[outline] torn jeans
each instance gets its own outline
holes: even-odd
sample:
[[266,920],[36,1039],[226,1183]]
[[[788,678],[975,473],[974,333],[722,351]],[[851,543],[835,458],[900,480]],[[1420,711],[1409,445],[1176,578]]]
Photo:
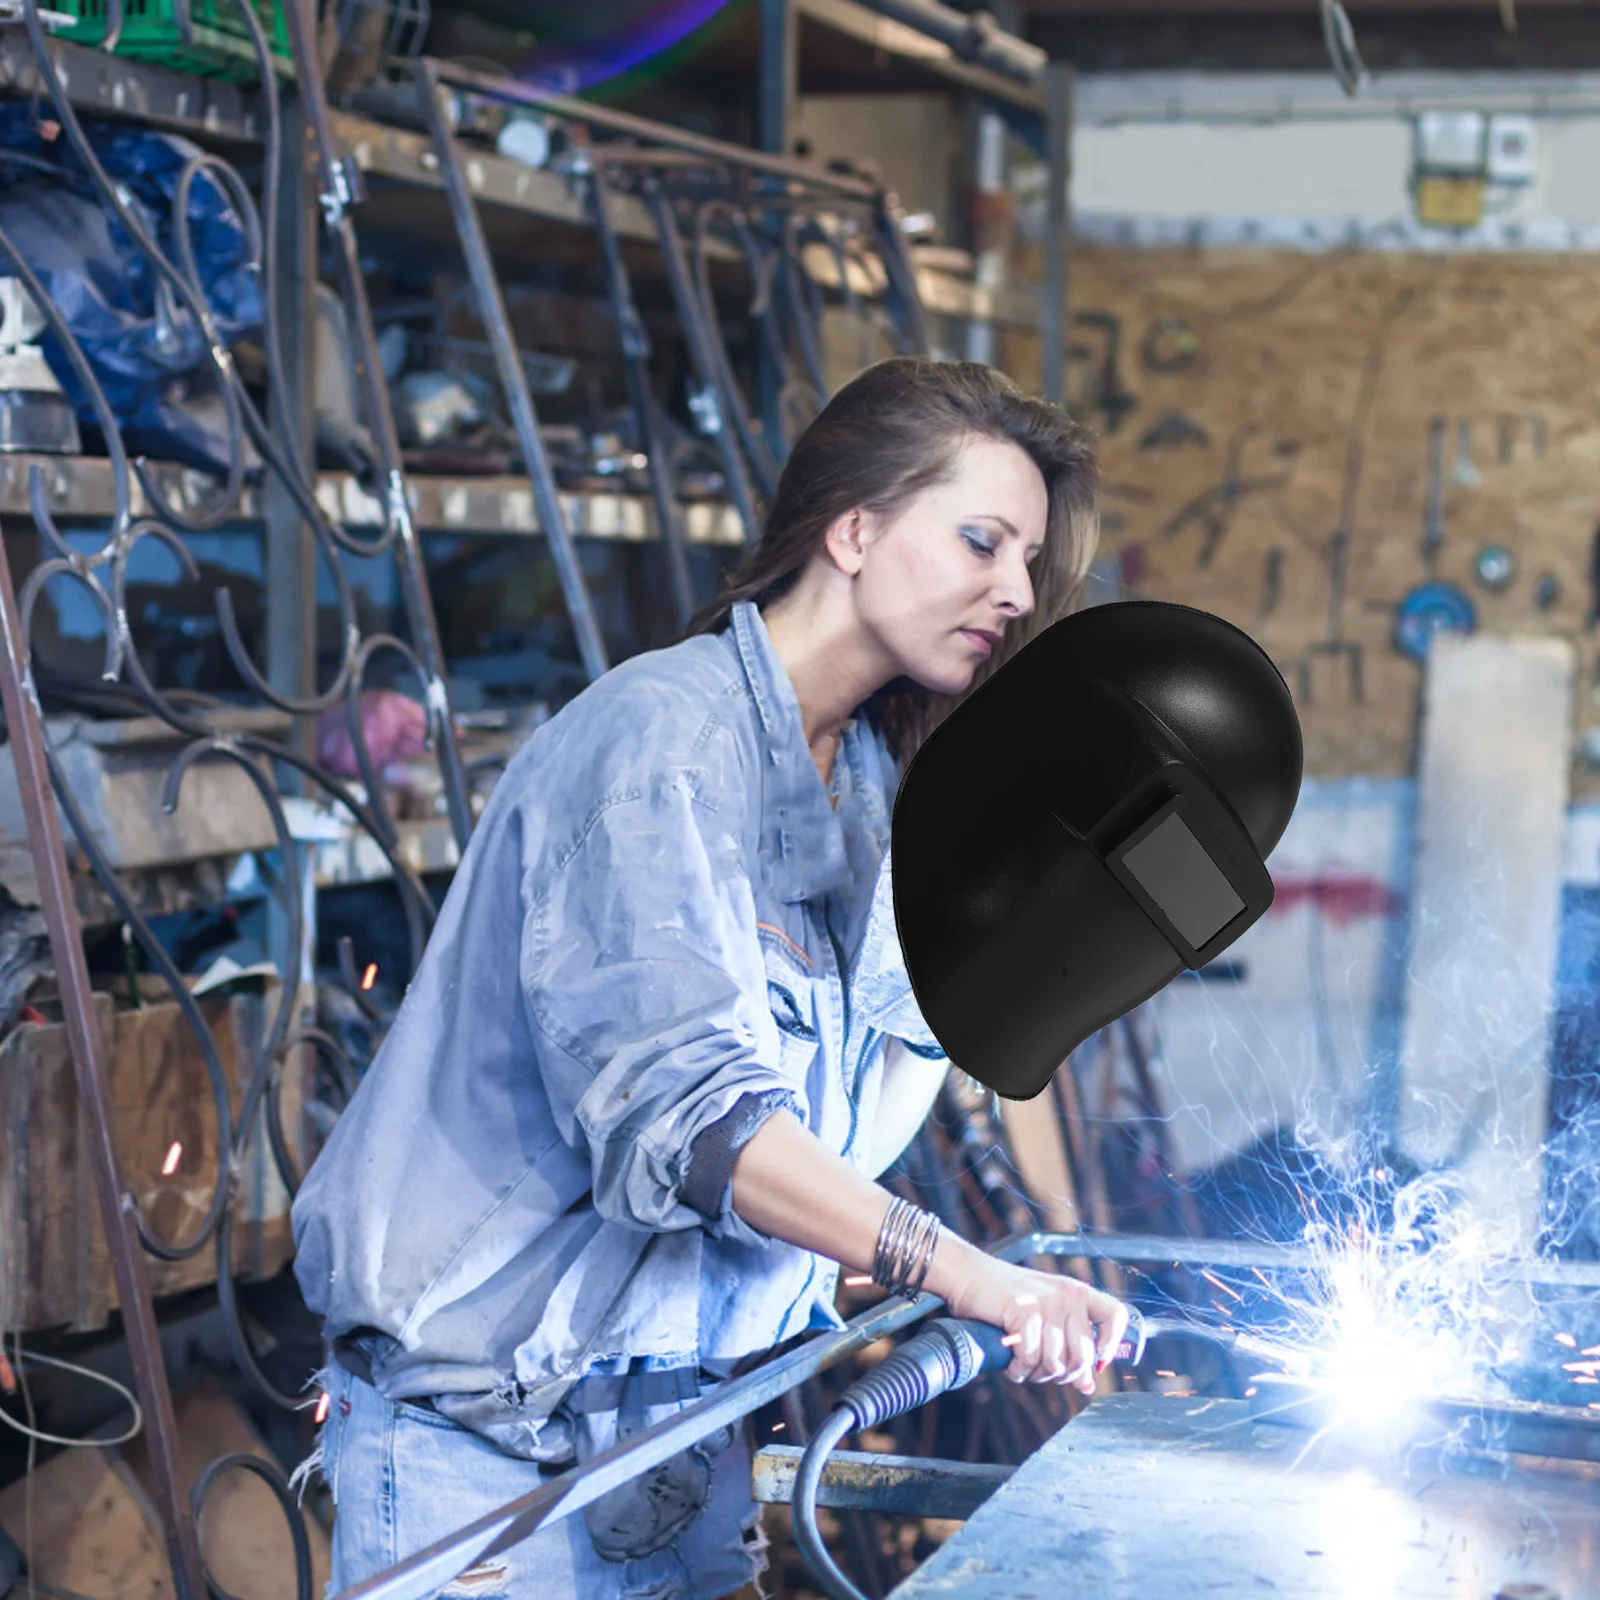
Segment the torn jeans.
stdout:
[[[750,1493],[751,1456],[743,1423],[718,1429],[688,1450],[465,1572],[439,1592],[444,1600],[717,1600],[760,1578],[766,1567],[766,1538]],[[336,1502],[330,1596],[369,1578],[489,1512],[550,1482],[557,1472],[509,1456],[425,1406],[387,1401],[368,1383],[334,1363],[323,1376],[331,1399],[314,1458]],[[641,1405],[631,1373],[649,1362],[623,1356],[591,1370],[599,1378],[615,1377],[623,1435],[654,1425],[694,1403],[693,1397]],[[589,1461],[618,1441],[619,1408],[574,1411],[572,1418],[577,1465]]]

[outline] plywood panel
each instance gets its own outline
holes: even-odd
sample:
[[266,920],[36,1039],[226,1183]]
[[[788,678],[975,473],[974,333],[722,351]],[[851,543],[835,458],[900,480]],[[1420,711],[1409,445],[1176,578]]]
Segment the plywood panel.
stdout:
[[[1120,387],[1134,402],[1114,426],[1103,405],[1107,329],[1076,324],[1070,390],[1073,410],[1100,429],[1106,482],[1104,553],[1119,559],[1131,593],[1201,605],[1250,630],[1284,669],[1302,711],[1310,772],[1399,774],[1413,767],[1422,669],[1393,647],[1395,603],[1427,579],[1458,585],[1472,599],[1484,632],[1567,638],[1579,651],[1579,684],[1594,681],[1592,545],[1600,518],[1600,383],[1592,354],[1600,345],[1600,265],[1586,258],[1081,248],[1073,254],[1073,307],[1117,318]],[[1151,371],[1139,348],[1158,317],[1184,318],[1199,343],[1193,362],[1180,372]],[[1425,556],[1430,421],[1443,419],[1442,540],[1432,567]],[[1519,570],[1504,593],[1489,592],[1473,576],[1476,552],[1493,543],[1510,549]],[[1040,380],[1038,339],[1008,334],[1000,363],[1030,387]],[[1177,412],[1203,429],[1205,441],[1139,447],[1154,424]],[[1535,605],[1540,578],[1549,576],[1557,592],[1547,610]],[[1580,765],[1574,775],[1580,796],[1600,788]],[[1592,708],[1586,691],[1578,695],[1580,718]]]
[[1478,1217],[1523,1253],[1536,1249],[1542,1185],[1540,1150],[1546,1127],[1548,1037],[1560,920],[1572,664],[1571,648],[1558,639],[1442,638],[1429,661],[1419,796],[1418,836],[1398,1129],[1401,1147],[1421,1162],[1458,1168]]
[[[62,1024],[15,1028],[0,1044],[0,1182],[7,1186],[6,1209],[15,1220],[5,1298],[22,1329],[102,1328],[118,1302],[87,1153],[90,1145]],[[163,1239],[188,1240],[206,1211],[219,1161],[214,1101],[199,1044],[174,1003],[164,1001],[114,1013],[109,995],[95,996],[112,1095],[114,1132],[124,1175],[152,1229]],[[286,1196],[259,1128],[244,1166],[233,1243],[234,1271],[247,1279],[272,1275],[293,1255]],[[202,1000],[201,1011],[214,1033],[236,1116],[246,1068],[262,1023],[262,1000],[254,995]],[[210,1246],[182,1261],[143,1260],[154,1296],[170,1295],[214,1281],[216,1254]],[[173,1176],[162,1177],[163,1160],[174,1142],[183,1147]]]
[[[226,1592],[253,1600],[295,1600],[293,1545],[283,1510],[265,1483],[250,1473],[235,1470],[219,1478],[209,1490],[200,1527],[201,1546],[212,1578]],[[251,1455],[270,1461],[271,1455],[245,1414],[233,1403],[217,1379],[210,1376],[175,1400],[181,1491],[186,1500],[199,1477],[212,1462],[226,1455]],[[312,1555],[313,1595],[321,1595],[331,1573],[330,1539],[315,1520],[301,1511]],[[125,1447],[126,1460],[145,1492],[153,1497],[155,1486],[142,1436]]]
[[[35,1474],[32,1486],[32,1573],[40,1582],[101,1600],[171,1600],[173,1590],[160,1537],[147,1518],[141,1496],[112,1452],[99,1449],[69,1449],[57,1455]],[[0,1525],[20,1547],[28,1541],[27,1486],[19,1479],[0,1493]],[[17,1593],[26,1593],[26,1583],[19,1583]]]

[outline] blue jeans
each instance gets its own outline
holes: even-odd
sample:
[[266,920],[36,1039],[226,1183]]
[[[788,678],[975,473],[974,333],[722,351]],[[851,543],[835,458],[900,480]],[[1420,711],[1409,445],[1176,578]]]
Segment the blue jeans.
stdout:
[[[331,1398],[315,1457],[336,1503],[330,1597],[430,1545],[458,1528],[549,1481],[536,1464],[506,1455],[478,1436],[425,1407],[387,1401],[373,1386],[334,1364],[322,1375]],[[716,1600],[758,1579],[766,1567],[766,1541],[750,1491],[750,1458],[745,1425],[720,1429],[700,1445],[712,1458],[712,1490],[708,1506],[669,1543],[653,1553],[615,1561],[597,1553],[581,1509],[540,1530],[522,1543],[477,1565],[437,1592],[447,1600]],[[615,1443],[617,1412],[589,1412],[580,1419],[578,1461],[583,1463]],[[646,1421],[651,1426],[693,1402],[675,1401],[647,1408]]]

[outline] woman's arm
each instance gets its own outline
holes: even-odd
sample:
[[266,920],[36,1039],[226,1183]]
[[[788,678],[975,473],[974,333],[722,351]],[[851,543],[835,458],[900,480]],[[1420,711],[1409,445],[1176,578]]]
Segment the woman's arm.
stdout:
[[[1030,1270],[997,1260],[949,1230],[941,1230],[923,1287],[947,1303],[954,1315],[981,1320],[1020,1337],[1007,1377],[1015,1381],[1071,1382],[1088,1395],[1094,1392],[1094,1372],[1108,1362],[1126,1326],[1126,1311],[1118,1301],[1073,1278]],[[857,1272],[871,1272],[879,1231],[892,1196],[823,1144],[789,1111],[779,1111],[767,1120],[739,1153],[732,1174],[732,1206],[753,1229],[825,1256]]]
[[886,1040],[882,1083],[870,1143],[870,1153],[865,1170],[875,1177],[887,1170],[905,1150],[930,1113],[951,1065],[946,1057],[931,1059],[918,1055],[901,1040],[892,1036]]

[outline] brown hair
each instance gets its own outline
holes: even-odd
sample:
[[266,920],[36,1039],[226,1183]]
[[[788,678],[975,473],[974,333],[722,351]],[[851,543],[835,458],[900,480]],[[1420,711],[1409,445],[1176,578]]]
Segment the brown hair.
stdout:
[[1097,473],[1092,437],[1057,405],[1026,394],[1002,372],[983,364],[897,356],[864,369],[838,391],[798,437],[782,471],[760,539],[729,576],[717,598],[691,619],[684,637],[722,630],[739,600],[763,606],[792,588],[838,518],[858,508],[892,518],[921,493],[949,479],[961,441],[974,437],[1012,443],[1024,450],[1042,474],[1049,500],[1044,545],[1032,568],[1036,607],[982,664],[965,692],[941,696],[901,676],[884,686],[860,708],[903,766],[943,718],[1031,639],[1078,607],[1097,538]]

